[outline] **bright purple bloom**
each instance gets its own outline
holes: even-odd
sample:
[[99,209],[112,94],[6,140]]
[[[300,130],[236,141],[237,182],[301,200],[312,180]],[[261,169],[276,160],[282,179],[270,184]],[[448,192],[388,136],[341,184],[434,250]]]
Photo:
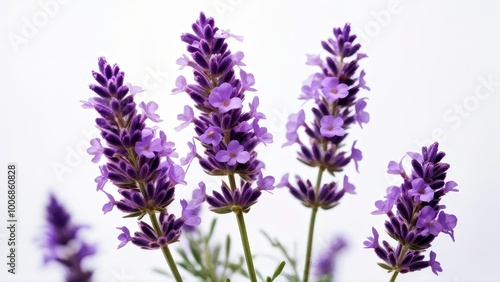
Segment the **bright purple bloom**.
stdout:
[[186,173],[184,170],[180,165],[172,164],[169,168],[167,173],[171,181],[175,184],[181,184],[185,185],[188,183],[184,180],[185,178]]
[[257,185],[258,189],[267,191],[272,190],[275,188],[274,185],[275,180],[273,176],[269,176],[263,177],[262,173],[260,172],[257,179]]
[[385,201],[381,200],[377,200],[375,203],[377,210],[372,212],[371,214],[377,215],[378,214],[385,214],[390,213],[392,209],[397,200],[401,193],[401,188],[400,188],[396,186],[392,186],[388,189],[388,193],[385,197],[386,199]]
[[445,188],[443,189],[443,193],[447,193],[451,191],[456,192],[460,191],[459,190],[454,188],[457,186],[457,183],[453,181],[450,181],[445,184]]
[[[255,91],[257,90],[251,87],[255,84],[255,82],[254,75],[250,73],[246,73],[243,69],[240,69],[240,75],[241,79],[242,87],[240,91]],[[254,98],[254,99],[255,100],[256,97],[258,99],[256,95]]]
[[242,104],[242,100],[236,96],[231,98],[233,90],[233,86],[227,83],[223,83],[221,86],[214,88],[209,96],[209,100],[210,104],[218,109],[220,113],[225,113],[229,111],[229,110],[241,108]]
[[197,226],[201,223],[201,219],[198,215],[196,211],[196,209],[189,209],[188,207],[188,203],[185,199],[180,201],[182,208],[182,217],[184,221],[184,224],[191,227]]
[[404,175],[405,173],[402,163],[403,159],[398,163],[394,161],[390,161],[388,165],[388,169],[387,173],[397,175]]
[[262,113],[257,111],[257,109],[259,105],[259,100],[258,96],[255,96],[252,101],[249,105],[250,109],[250,113],[249,114],[256,120],[266,119],[266,116]]
[[143,111],[143,114],[152,121],[155,122],[160,122],[162,121],[159,116],[159,115],[155,113],[158,108],[158,104],[152,101],[146,104],[143,102],[140,103],[139,106]]
[[109,201],[109,202],[103,205],[102,210],[104,214],[111,211],[116,204],[116,202],[113,196],[109,193],[103,190],[101,190],[107,197]]
[[364,109],[365,108],[367,104],[365,100],[363,99],[361,99],[357,101],[355,105],[355,112],[356,110],[355,117],[356,120],[362,129],[362,123],[368,123],[370,118],[370,117],[369,113],[365,112]]
[[286,146],[290,145],[294,143],[298,140],[298,136],[297,132],[298,128],[304,124],[305,118],[305,113],[302,109],[296,114],[292,114],[288,117],[288,121],[286,125],[287,132],[286,135],[288,142],[283,145],[283,147]]
[[184,76],[180,75],[176,80],[175,85],[176,83],[176,88],[172,89],[172,94],[176,94],[181,93],[185,91],[187,86],[187,82]]
[[192,108],[186,105],[185,107],[184,105],[184,113],[177,116],[177,118],[179,121],[183,121],[183,123],[175,128],[175,132],[176,130],[177,132],[183,129],[189,125],[194,119],[194,112]]
[[209,126],[211,127],[208,127],[204,134],[200,135],[200,141],[201,141],[206,144],[210,144],[213,146],[217,146],[222,140],[222,129],[218,127],[213,126]]
[[[176,60],[176,64],[180,66],[179,69],[182,69],[186,67],[190,61],[188,57],[187,56],[183,54],[182,57],[181,57]],[[184,80],[185,82],[185,77]]]
[[189,151],[186,157],[180,159],[180,164],[183,166],[190,164],[196,155],[197,154],[196,149],[195,143],[193,142],[188,142]]
[[[364,77],[366,74],[364,70],[363,69],[360,73],[359,79],[358,82],[358,87],[361,88],[365,89],[369,91],[370,89],[366,84],[365,79],[364,81]],[[365,56],[361,57],[363,58],[367,56],[363,54]],[[360,59],[362,58],[358,58],[358,60]]]
[[120,239],[120,243],[117,248],[118,249],[119,249],[124,246],[133,239],[132,238],[130,235],[130,232],[128,228],[126,226],[123,226],[115,228],[122,231],[117,238],[119,241]]
[[355,186],[348,181],[348,176],[346,175],[344,175],[343,185],[343,189],[346,193],[355,194],[356,194],[355,190]]
[[432,250],[430,253],[430,257],[429,264],[434,274],[438,275],[438,272],[442,272],[442,270],[441,266],[439,262],[434,259],[436,259],[436,255]]
[[252,122],[253,129],[258,140],[263,143],[265,144],[269,144],[273,142],[273,136],[272,134],[268,132],[266,127],[259,127],[258,122],[259,121],[258,119],[254,119],[253,124]]
[[290,184],[288,180],[289,176],[289,173],[285,173],[287,174],[283,175],[280,181],[276,186],[278,188],[286,187],[290,186]]
[[320,66],[320,68],[323,64],[323,62],[319,55],[316,55],[306,54],[307,58],[306,65],[316,66]]
[[87,109],[93,109],[95,104],[95,103],[93,98],[89,98],[87,101],[81,100],[80,101],[82,104],[82,108]]
[[454,236],[454,230],[452,230],[456,227],[457,223],[457,218],[455,215],[447,214],[443,211],[442,210],[439,214],[437,221],[442,227],[442,232],[446,234],[449,234],[453,241],[455,241]]
[[416,227],[424,229],[422,230],[426,230],[432,235],[436,236],[441,232],[443,228],[440,223],[435,220],[436,216],[436,213],[431,206],[424,206],[420,211],[417,222]]
[[231,33],[229,29],[227,30],[223,30],[221,29],[216,32],[213,37],[217,39],[226,39],[230,37],[231,37],[239,41],[243,41],[244,37],[244,36],[235,35]]
[[108,171],[105,165],[101,165],[103,166],[99,166],[99,167],[101,174],[101,175],[95,178],[95,182],[97,183],[97,191],[102,190],[108,179],[109,172]]
[[411,183],[412,187],[412,189],[408,191],[408,195],[415,198],[413,198],[415,202],[430,202],[434,197],[434,190],[432,190],[428,184],[421,178],[416,178],[418,179],[414,179]]
[[90,141],[91,147],[87,149],[87,151],[90,155],[94,155],[93,159],[92,157],[92,162],[97,163],[100,161],[104,149],[101,144],[100,139],[96,138],[95,138]]
[[236,164],[237,162],[243,164],[247,162],[250,158],[250,156],[249,152],[245,151],[243,146],[239,144],[240,143],[236,140],[232,140],[228,145],[227,150],[221,150],[217,153],[215,157],[217,161],[224,162],[228,163],[227,164],[232,166]]
[[163,148],[160,139],[157,139],[153,140],[154,136],[154,133],[150,130],[145,128],[142,132],[142,141],[138,141],[135,146],[135,151],[138,155],[142,155],[148,158],[153,158],[155,155],[155,153],[163,152]]
[[331,115],[327,115],[322,118],[320,122],[321,126],[320,131],[322,136],[327,137],[339,136],[343,136],[345,133],[344,129],[342,127],[343,123],[344,123],[342,118],[340,117],[334,117]]
[[159,152],[159,155],[164,156],[168,157],[166,158],[174,157],[178,157],[178,153],[176,152],[175,151],[175,143],[170,141],[167,141],[167,137],[165,133],[162,131],[160,131],[160,145],[162,149],[163,150]]
[[326,100],[330,103],[332,103],[339,99],[347,97],[348,93],[348,87],[347,85],[343,83],[339,83],[339,79],[336,77],[326,77],[321,83],[322,88],[322,92],[325,96]]
[[358,165],[358,163],[361,159],[362,161],[362,153],[359,149],[355,148],[355,146],[357,142],[357,140],[355,140],[352,145],[351,150],[351,154],[350,158],[354,161],[355,165],[356,171],[359,172]]
[[373,226],[372,229],[373,237],[368,237],[366,241],[364,241],[363,245],[364,243],[365,248],[378,248],[379,246],[379,235],[377,231]]
[[134,86],[130,83],[126,83],[125,86],[127,86],[129,90],[130,95],[134,96],[135,95],[138,93],[144,92],[145,91],[142,87],[138,86]]

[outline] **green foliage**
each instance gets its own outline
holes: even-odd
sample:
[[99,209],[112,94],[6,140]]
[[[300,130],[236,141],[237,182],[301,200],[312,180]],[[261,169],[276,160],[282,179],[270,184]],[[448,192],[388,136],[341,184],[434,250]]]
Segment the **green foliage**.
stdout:
[[284,273],[282,274],[288,281],[293,282],[300,282],[301,280],[297,267],[297,261],[293,257],[293,256],[289,254],[285,247],[280,243],[278,239],[273,239],[265,232],[261,230],[261,233],[265,236],[272,246],[280,250],[281,253],[285,256],[286,262],[282,261],[279,265],[274,274],[272,278],[268,277],[265,281],[273,281],[281,273],[284,268],[286,263],[292,268],[292,273]]
[[[227,235],[223,245],[219,242],[212,243],[211,241],[216,225],[217,220],[214,218],[206,235],[201,231],[194,233],[185,233],[188,240],[188,250],[180,248],[177,250],[180,256],[180,260],[178,260],[178,265],[195,277],[208,282],[230,282],[230,277],[237,273],[249,277],[245,269],[245,262],[243,257],[240,255],[236,262],[230,259],[231,243],[231,237]],[[221,250],[224,250],[222,255]]]

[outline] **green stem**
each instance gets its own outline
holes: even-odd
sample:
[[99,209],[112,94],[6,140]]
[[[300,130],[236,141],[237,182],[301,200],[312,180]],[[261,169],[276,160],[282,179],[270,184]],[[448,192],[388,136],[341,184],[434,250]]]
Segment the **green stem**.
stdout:
[[312,249],[313,238],[315,222],[316,216],[318,209],[317,207],[313,207],[310,220],[309,231],[308,236],[307,247],[305,265],[304,269],[303,282],[307,282],[309,278],[309,274],[311,261]]
[[239,211],[235,212],[236,214],[239,229],[244,252],[250,279],[253,282],[257,282],[257,279],[254,266],[249,242],[242,210],[240,209]]
[[[233,210],[236,215],[237,220],[241,239],[248,270],[249,275],[252,282],[257,282],[257,279],[252,257],[251,250],[248,237],[245,223],[242,209],[239,207]],[[236,183],[235,178],[233,173],[228,175],[231,191],[235,191],[236,187]]]
[[[317,205],[312,208],[311,218],[310,219],[308,237],[306,255],[305,264],[303,278],[303,282],[308,282],[311,262],[313,239],[315,224],[316,216],[318,209]],[[325,169],[326,168],[320,167],[318,173],[317,181],[316,184],[315,189],[317,195],[321,184],[321,182],[322,176]]]
[[399,271],[395,271],[391,278],[389,282],[395,282],[397,275],[398,277]]
[[[162,252],[167,263],[174,277],[175,281],[179,282],[183,281],[180,274],[175,262],[170,251],[167,244],[165,246],[161,248]],[[162,232],[157,219],[155,213],[148,213],[153,226],[157,234],[161,236]]]

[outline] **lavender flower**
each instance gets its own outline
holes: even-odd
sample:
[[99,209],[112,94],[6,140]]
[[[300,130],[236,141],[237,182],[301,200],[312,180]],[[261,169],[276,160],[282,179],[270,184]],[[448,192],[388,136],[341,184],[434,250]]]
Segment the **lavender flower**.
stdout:
[[[221,185],[222,194],[214,192],[213,196],[206,196],[213,210],[219,212],[231,212],[231,206],[238,204],[242,206],[244,210],[253,205],[260,194],[260,188],[250,188],[264,166],[262,162],[256,159],[255,147],[260,143],[267,144],[272,142],[272,135],[263,127],[258,124],[261,119],[265,119],[265,115],[258,111],[259,100],[256,96],[249,105],[251,111],[245,112],[243,103],[246,91],[254,91],[253,86],[255,82],[253,75],[240,70],[240,80],[235,76],[235,67],[245,65],[240,62],[244,53],[238,52],[232,55],[225,40],[231,36],[215,27],[214,18],[207,18],[202,12],[199,18],[192,26],[194,33],[186,33],[181,36],[182,41],[188,44],[187,49],[191,57],[184,55],[178,61],[184,66],[192,67],[196,84],[186,84],[184,91],[195,101],[195,106],[201,113],[197,116],[193,115],[186,107],[183,114],[179,115],[179,119],[183,121],[182,127],[187,126],[188,121],[194,124],[196,134],[204,149],[204,155],[196,155],[204,171],[211,175],[226,175],[232,178],[238,174],[242,180],[240,188],[235,186],[236,182],[230,180],[230,185]],[[248,189],[252,190],[250,198],[239,198],[240,195],[247,195]],[[181,75],[178,81],[186,80]]]
[[82,261],[86,258],[96,253],[95,246],[87,244],[79,235],[80,231],[85,226],[74,224],[71,220],[71,216],[64,207],[60,204],[55,195],[51,194],[46,210],[47,228],[42,243],[42,247],[46,250],[44,262],[54,261],[58,262],[66,268],[66,281],[79,282],[90,281],[93,273],[91,270],[87,270],[83,268]]
[[379,242],[377,229],[372,228],[373,236],[364,242],[365,248],[373,248],[378,257],[384,261],[380,266],[390,272],[394,271],[394,280],[397,273],[404,273],[416,271],[430,267],[436,275],[443,270],[436,260],[436,254],[431,251],[429,255],[430,259],[425,261],[425,251],[430,248],[432,241],[441,233],[449,234],[454,242],[454,229],[457,223],[456,216],[444,212],[445,206],[440,203],[442,197],[451,191],[457,191],[455,182],[451,181],[445,182],[446,174],[450,164],[440,162],[446,154],[438,151],[438,142],[422,149],[422,153],[407,153],[412,159],[412,169],[410,174],[405,172],[402,166],[393,161],[389,163],[389,173],[400,174],[404,182],[398,187],[394,186],[389,189],[385,201],[377,201],[375,204],[378,209],[374,214],[386,214],[389,218],[385,223],[385,228],[390,237],[397,241],[397,246],[393,247],[386,241]]
[[[290,115],[286,126],[287,130],[286,136],[288,141],[285,146],[296,144],[300,145],[299,160],[306,165],[319,168],[321,175],[324,170],[333,175],[342,171],[344,167],[353,161],[358,171],[358,163],[362,158],[362,152],[354,146],[358,140],[354,140],[351,146],[346,146],[347,129],[355,123],[367,123],[370,115],[364,111],[366,104],[365,98],[356,98],[360,88],[365,88],[364,80],[361,84],[361,77],[356,75],[359,57],[366,57],[356,52],[360,49],[360,44],[354,43],[356,36],[350,33],[350,27],[347,23],[343,28],[333,28],[334,38],[322,42],[323,47],[329,54],[324,61],[318,56],[309,55],[307,64],[321,67],[321,72],[313,74],[302,89],[304,94],[299,98],[308,101],[312,100],[315,104],[311,110],[314,118],[309,124],[305,120],[305,112],[301,109],[298,113]],[[338,191],[336,182],[322,185],[318,182],[314,187],[311,181],[297,177],[297,187],[288,183],[279,187],[288,187],[293,196],[300,200],[303,204],[312,208],[317,207],[328,209],[336,205],[343,195],[343,191]],[[298,134],[301,130],[308,136],[307,142]],[[343,147],[351,147],[351,151],[342,151]],[[349,191],[353,192],[353,186],[349,186]]]
[[[184,183],[185,172],[182,167],[174,163],[173,158],[178,156],[175,150],[175,144],[168,142],[166,134],[161,130],[158,137],[156,129],[146,127],[146,119],[156,122],[162,121],[156,112],[158,105],[153,102],[139,104],[143,114],[138,113],[133,94],[129,93],[129,88],[124,83],[124,74],[117,65],[111,65],[102,57],[98,59],[99,72],[93,72],[93,76],[97,83],[90,85],[90,89],[94,91],[98,96],[90,100],[95,110],[101,115],[96,120],[97,127],[101,130],[101,135],[107,144],[101,148],[97,145],[98,141],[94,141],[88,152],[97,156],[100,150],[107,159],[107,163],[101,167],[101,176],[96,179],[98,189],[105,193],[110,201],[103,207],[103,211],[108,212],[115,206],[128,217],[138,217],[138,220],[148,214],[153,227],[143,221],[138,221],[140,231],[136,232],[131,236],[127,227],[118,227],[122,232],[119,237],[120,243],[119,247],[123,247],[129,241],[144,249],[154,249],[161,248],[164,253],[168,252],[167,245],[177,241],[181,233],[181,227],[188,221],[192,224],[191,218],[177,217],[167,212],[167,207],[174,201],[175,185]],[[117,200],[103,188],[107,180],[117,186],[121,199]],[[176,279],[180,282],[180,277],[172,261],[168,263]]]
[[[246,91],[256,91],[253,87],[255,80],[253,75],[240,69],[240,80],[235,76],[235,67],[245,66],[241,61],[244,56],[242,52],[231,53],[225,40],[230,37],[243,38],[238,36],[233,36],[215,26],[214,18],[208,18],[201,12],[200,17],[192,26],[193,33],[186,33],[181,36],[181,40],[188,44],[187,49],[191,58],[185,55],[177,61],[183,67],[188,66],[193,69],[195,84],[184,84],[185,79],[181,76],[177,79],[175,91],[177,93],[183,90],[191,97],[200,114],[192,117],[184,109],[185,114],[179,117],[184,121],[183,128],[189,120],[193,123],[197,138],[201,142],[204,149],[204,155],[191,154],[199,159],[200,165],[207,174],[211,175],[228,176],[229,184],[223,183],[219,192],[214,190],[211,196],[207,196],[206,200],[211,205],[211,210],[217,213],[226,213],[235,212],[237,219],[246,259],[250,281],[257,281],[243,216],[257,201],[263,190],[273,189],[274,177],[262,177],[263,163],[257,159],[256,146],[261,143],[266,144],[272,142],[272,135],[257,123],[266,116],[258,111],[259,100],[255,97],[249,106],[251,110],[245,111],[243,103]],[[237,186],[236,176],[240,177],[240,185]],[[257,178],[260,178],[256,187],[252,187]]]
[[[357,75],[358,61],[367,55],[357,53],[361,46],[355,43],[356,35],[350,34],[350,27],[348,23],[342,28],[333,28],[334,38],[322,42],[322,46],[329,54],[324,61],[319,56],[309,55],[306,64],[320,67],[321,71],[312,75],[302,88],[302,93],[298,99],[309,101],[313,101],[314,105],[311,110],[313,117],[312,122],[306,122],[304,109],[290,115],[286,128],[286,137],[288,141],[283,146],[297,144],[301,147],[298,156],[299,161],[309,166],[318,168],[318,176],[316,181],[304,180],[300,177],[296,176],[296,185],[290,184],[287,179],[283,179],[277,187],[287,187],[292,195],[300,201],[303,205],[312,209],[310,228],[308,238],[303,281],[308,281],[315,219],[318,208],[331,209],[337,205],[346,192],[354,194],[355,186],[348,181],[348,177],[344,175],[343,188],[339,190],[339,184],[335,181],[322,184],[323,175],[325,171],[333,175],[342,171],[344,167],[353,161],[358,172],[358,163],[362,158],[362,152],[355,147],[357,140],[353,141],[352,146],[346,146],[347,129],[356,122],[360,125],[369,121],[369,114],[363,110],[366,105],[365,98],[358,99],[357,94],[361,88],[367,88],[363,79],[364,71]],[[300,130],[307,134],[307,141],[300,136]],[[350,153],[341,149],[351,147]]]

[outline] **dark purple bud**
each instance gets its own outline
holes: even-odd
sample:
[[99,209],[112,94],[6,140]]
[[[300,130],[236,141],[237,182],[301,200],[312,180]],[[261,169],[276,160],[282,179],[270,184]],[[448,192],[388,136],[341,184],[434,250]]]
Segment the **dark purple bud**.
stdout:
[[93,91],[100,96],[104,98],[110,98],[111,96],[106,88],[96,85],[89,85],[89,88]]

